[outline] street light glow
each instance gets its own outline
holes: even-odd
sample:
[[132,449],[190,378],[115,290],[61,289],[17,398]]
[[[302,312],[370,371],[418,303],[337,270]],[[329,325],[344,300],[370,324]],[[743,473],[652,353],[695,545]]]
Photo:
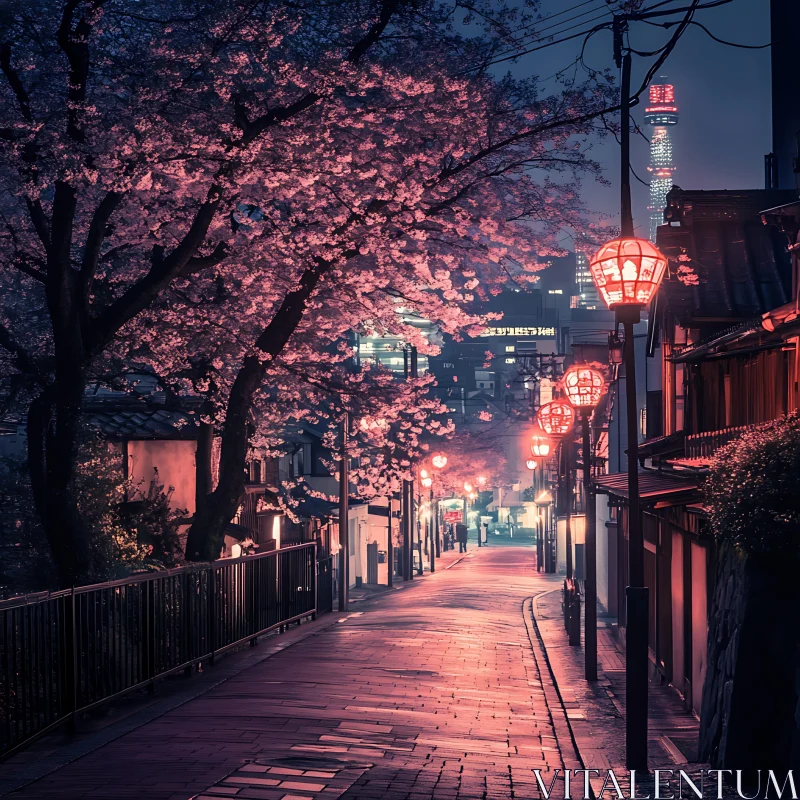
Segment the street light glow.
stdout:
[[574,410],[570,404],[564,401],[555,400],[540,407],[537,415],[536,420],[541,430],[549,436],[558,437],[565,435],[572,429],[575,418],[575,414]]
[[601,372],[587,365],[572,365],[564,375],[564,388],[568,399],[574,408],[590,410],[595,408],[600,401],[605,385],[605,380]]
[[589,266],[594,283],[607,306],[612,309],[618,306],[646,306],[651,300],[662,280],[668,261],[650,241],[635,237],[624,237],[611,240],[603,245],[591,259]]

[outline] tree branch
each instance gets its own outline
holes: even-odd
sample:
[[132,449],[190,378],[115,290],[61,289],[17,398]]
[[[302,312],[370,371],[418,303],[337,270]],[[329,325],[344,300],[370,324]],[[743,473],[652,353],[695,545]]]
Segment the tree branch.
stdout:
[[108,222],[124,196],[123,192],[110,191],[103,198],[94,212],[90,225],[84,249],[80,278],[83,313],[88,316],[89,304],[89,298],[94,277],[99,263],[102,244],[105,239]]
[[0,68],[5,76],[16,98],[21,115],[26,122],[31,123],[33,120],[30,103],[30,97],[21,80],[18,73],[11,65],[11,49],[9,44],[5,42],[0,44]]
[[13,356],[20,371],[28,374],[32,374],[36,372],[33,362],[27,352],[15,341],[10,332],[6,327],[0,324],[0,346]]
[[[264,131],[272,126],[288,120],[314,105],[323,96],[312,90],[290,105],[270,110],[253,120],[248,119],[247,112],[240,96],[234,97],[234,119],[236,124],[243,132],[242,145],[247,146]],[[376,44],[397,10],[407,0],[383,0],[379,18],[370,28],[365,35],[354,44],[346,57],[346,61],[353,65],[357,65],[370,48]]]
[[85,134],[81,122],[81,112],[85,99],[90,66],[89,49],[89,38],[92,31],[92,22],[90,18],[103,6],[106,0],[90,0],[88,12],[83,14],[73,27],[74,15],[82,0],[67,0],[63,6],[61,22],[57,34],[58,44],[66,55],[70,66],[68,89],[68,107],[67,132],[70,138],[79,143],[85,142]]
[[[151,267],[146,275],[130,287],[90,323],[86,344],[88,354],[98,353],[124,325],[152,303],[164,288],[182,274],[203,242],[222,199],[222,188],[214,184],[210,189],[206,200],[199,208],[189,229],[177,247],[166,257],[162,247],[154,248]],[[214,252],[219,256],[219,245]],[[211,262],[207,261],[204,266],[209,266]]]
[[51,234],[49,222],[39,200],[32,200],[26,197],[26,202],[31,220],[35,230],[46,251],[49,251],[51,244]]

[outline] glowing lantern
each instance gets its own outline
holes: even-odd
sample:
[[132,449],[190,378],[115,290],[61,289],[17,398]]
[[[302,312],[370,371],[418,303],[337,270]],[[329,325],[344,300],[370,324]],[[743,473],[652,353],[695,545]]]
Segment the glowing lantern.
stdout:
[[487,480],[485,476],[481,475],[482,476],[478,476],[477,481],[478,485],[482,486],[486,484],[486,480]]
[[551,454],[551,441],[546,437],[539,434],[533,434],[531,441],[531,454],[538,458],[548,458]]
[[589,267],[594,283],[609,309],[621,306],[647,306],[661,282],[668,261],[650,241],[634,237],[613,239],[603,245],[590,261]]
[[536,420],[541,430],[549,436],[554,437],[559,437],[565,435],[572,429],[575,418],[575,414],[574,410],[570,404],[566,402],[556,400],[541,406],[537,414]]
[[470,493],[473,491],[473,487],[471,483],[467,482],[465,482],[463,487],[466,493]]
[[444,468],[447,464],[448,460],[446,456],[441,454],[437,454],[432,457],[431,461],[433,466],[438,469]]
[[530,470],[535,470],[537,466],[537,461],[533,459],[528,459],[530,460],[526,460],[526,467]]
[[431,477],[423,477],[421,481],[423,487],[428,488],[432,486],[433,481]]
[[420,478],[425,479],[429,477],[429,473],[426,469],[422,469],[420,472]]
[[605,381],[601,372],[588,366],[574,365],[567,370],[564,376],[564,388],[568,399],[574,408],[592,410],[598,405],[604,389]]

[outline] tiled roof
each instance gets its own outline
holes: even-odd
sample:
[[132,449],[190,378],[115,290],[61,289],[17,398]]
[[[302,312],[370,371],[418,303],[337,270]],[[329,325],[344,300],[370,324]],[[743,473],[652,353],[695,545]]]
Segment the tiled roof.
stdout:
[[[668,197],[668,216],[681,226],[659,226],[657,245],[671,260],[670,270],[662,285],[660,300],[668,311],[683,319],[701,318],[742,319],[757,316],[788,302],[791,288],[791,266],[784,237],[776,228],[764,226],[759,211],[792,198],[790,193],[757,190],[736,192],[686,191],[675,188]],[[683,253],[692,259],[687,264],[700,279],[697,285],[687,286],[676,278],[677,259]]]
[[[666,497],[676,497],[684,495],[689,499],[698,492],[699,479],[692,476],[683,475],[679,477],[666,473],[650,471],[639,472],[639,497],[646,502],[654,502]],[[628,499],[629,495],[628,482],[628,473],[624,472],[601,476],[595,479],[594,483],[599,493],[605,493]]]
[[166,409],[161,403],[133,397],[108,395],[101,397],[93,397],[84,403],[84,412],[89,425],[111,439],[178,439],[193,438],[199,421],[197,410],[199,399],[191,398],[186,399],[186,408],[182,410]]

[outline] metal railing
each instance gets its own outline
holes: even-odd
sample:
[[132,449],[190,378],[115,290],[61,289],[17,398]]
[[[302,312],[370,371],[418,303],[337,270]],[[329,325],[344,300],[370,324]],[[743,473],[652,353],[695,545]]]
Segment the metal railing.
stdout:
[[745,432],[753,429],[753,425],[744,425],[746,426],[729,427],[709,432],[687,435],[685,441],[684,450],[686,458],[700,458],[713,456],[716,451]]
[[75,720],[77,714],[203,661],[213,661],[215,655],[272,630],[317,613],[317,572],[316,545],[311,543],[236,559],[224,559],[208,565],[138,575],[112,582],[10,599],[0,603],[0,759],[57,725]]

